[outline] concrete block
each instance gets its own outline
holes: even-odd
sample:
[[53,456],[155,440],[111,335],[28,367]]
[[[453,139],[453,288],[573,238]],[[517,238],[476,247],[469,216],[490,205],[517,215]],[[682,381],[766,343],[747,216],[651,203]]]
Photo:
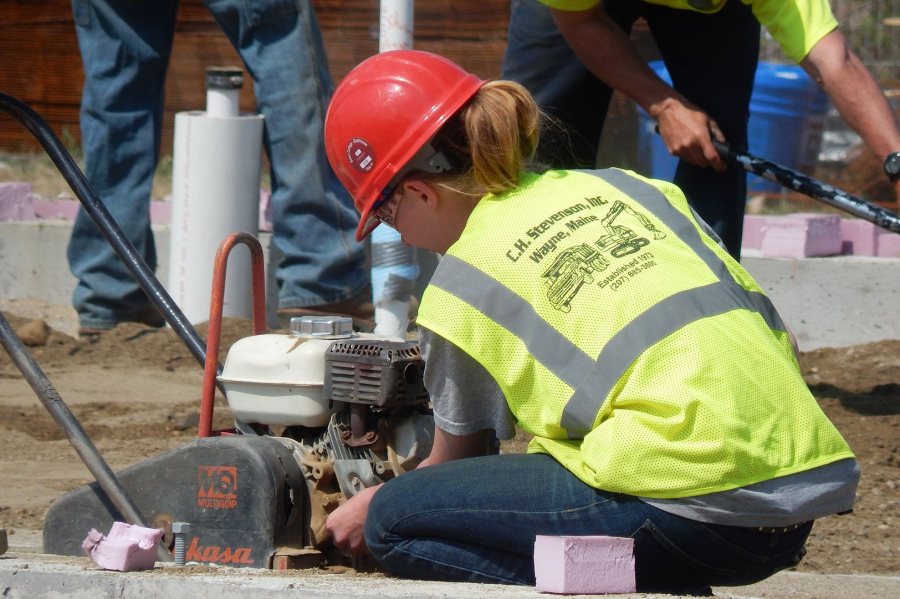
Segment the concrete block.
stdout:
[[793,215],[778,217],[769,217],[764,227],[764,233],[760,249],[763,256],[772,257],[797,258],[840,255],[842,247],[840,224],[841,218],[835,215],[807,214],[798,213]]
[[163,531],[159,529],[152,529],[133,525],[122,522],[114,522],[107,536],[103,535],[93,528],[83,542],[82,547],[95,564],[102,568],[111,570],[128,571],[151,569],[155,566],[157,545],[162,536]]
[[0,221],[10,221],[35,220],[32,198],[32,185],[28,183],[4,182],[0,184]]
[[749,249],[760,250],[764,233],[764,227],[767,221],[767,217],[754,215],[746,215],[744,219],[742,239],[742,248]]
[[538,535],[535,542],[534,559],[537,590],[550,593],[567,594],[633,593],[636,589],[633,539],[603,536],[550,536]]

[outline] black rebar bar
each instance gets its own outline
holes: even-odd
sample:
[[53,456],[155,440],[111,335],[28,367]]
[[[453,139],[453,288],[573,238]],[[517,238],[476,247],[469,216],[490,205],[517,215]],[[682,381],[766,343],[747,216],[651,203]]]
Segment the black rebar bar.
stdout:
[[735,148],[728,143],[712,140],[722,159],[729,163],[739,165],[747,171],[834,207],[868,221],[880,227],[895,233],[900,233],[900,217],[887,210],[830,185],[786,167]]

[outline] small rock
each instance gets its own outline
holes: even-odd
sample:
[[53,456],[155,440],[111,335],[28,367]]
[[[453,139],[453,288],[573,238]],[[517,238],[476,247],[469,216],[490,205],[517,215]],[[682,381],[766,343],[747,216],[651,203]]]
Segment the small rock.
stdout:
[[50,335],[51,330],[48,324],[43,320],[38,319],[31,320],[19,326],[16,333],[25,345],[33,347],[42,346],[46,345]]
[[169,417],[174,421],[173,427],[175,431],[184,431],[199,426],[199,412],[191,412],[179,420],[173,415]]

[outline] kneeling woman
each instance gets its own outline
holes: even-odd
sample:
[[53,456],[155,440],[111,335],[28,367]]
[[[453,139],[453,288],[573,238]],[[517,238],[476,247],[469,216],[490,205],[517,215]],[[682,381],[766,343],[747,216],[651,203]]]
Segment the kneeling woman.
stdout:
[[[406,243],[444,254],[421,302],[418,321],[436,427],[432,454],[416,470],[359,494],[329,516],[327,526],[339,548],[369,552],[388,572],[407,577],[477,582],[534,584],[533,551],[535,535],[603,535],[634,538],[638,591],[703,592],[711,585],[747,585],[799,562],[814,519],[851,510],[859,471],[852,453],[803,383],[787,328],[756,282],[716,241],[675,186],[620,170],[540,172],[528,166],[538,142],[541,115],[529,93],[508,81],[485,82],[439,56],[414,50],[378,54],[351,70],[335,92],[325,124],[327,157],[361,213],[358,240],[382,223],[397,229]],[[525,455],[485,455],[490,440],[512,438],[516,424],[533,437]]]

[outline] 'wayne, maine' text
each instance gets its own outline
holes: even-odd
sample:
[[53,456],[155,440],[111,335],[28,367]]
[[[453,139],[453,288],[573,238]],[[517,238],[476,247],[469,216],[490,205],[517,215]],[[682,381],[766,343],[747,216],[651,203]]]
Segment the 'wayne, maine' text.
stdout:
[[[507,258],[514,262],[518,260],[525,253],[535,240],[537,240],[554,225],[575,214],[590,208],[586,203],[577,203],[549,216],[537,224],[527,229],[526,234],[529,239],[519,238],[513,243],[513,247],[506,252]],[[532,259],[538,261],[544,256],[553,251],[559,242],[567,236],[564,232],[558,232],[549,239],[545,240],[540,248],[532,253]]]

